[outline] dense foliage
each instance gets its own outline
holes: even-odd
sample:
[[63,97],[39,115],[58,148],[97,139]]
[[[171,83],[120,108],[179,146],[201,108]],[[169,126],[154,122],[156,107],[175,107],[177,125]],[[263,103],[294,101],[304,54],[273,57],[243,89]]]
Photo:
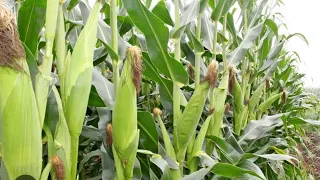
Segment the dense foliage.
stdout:
[[[316,117],[306,117],[306,113],[318,103],[317,99],[304,92],[302,78],[295,65],[299,57],[298,53],[287,51],[284,47],[291,37],[299,37],[308,42],[302,34],[280,34],[279,29],[285,27],[280,14],[273,11],[275,7],[283,5],[281,0],[190,0],[186,1],[172,0],[116,0],[92,2],[88,0],[22,0],[15,3],[19,36],[26,53],[27,68],[21,71],[0,63],[0,68],[14,69],[18,76],[31,77],[33,88],[24,89],[13,83],[12,89],[25,91],[22,97],[28,97],[36,107],[28,107],[28,111],[36,110],[39,115],[35,132],[44,132],[29,134],[13,126],[5,132],[15,138],[20,148],[26,147],[30,141],[22,137],[34,137],[34,144],[41,145],[38,141],[42,138],[43,148],[34,147],[34,154],[23,154],[34,158],[37,164],[42,159],[42,168],[37,168],[23,158],[12,164],[8,155],[9,145],[3,143],[5,137],[0,137],[2,154],[1,177],[7,179],[23,178],[28,175],[36,179],[75,179],[77,175],[81,179],[220,179],[313,179],[304,166],[298,144],[303,145],[304,124],[320,125]],[[1,132],[6,119],[22,124],[18,117],[8,118],[6,107],[12,107],[18,113],[25,112],[9,103],[0,103]],[[34,170],[14,170],[21,161]],[[7,95],[0,82],[0,100]],[[3,26],[1,18],[0,32],[4,31]],[[1,80],[7,77],[0,75]],[[26,117],[31,122],[36,121]]]

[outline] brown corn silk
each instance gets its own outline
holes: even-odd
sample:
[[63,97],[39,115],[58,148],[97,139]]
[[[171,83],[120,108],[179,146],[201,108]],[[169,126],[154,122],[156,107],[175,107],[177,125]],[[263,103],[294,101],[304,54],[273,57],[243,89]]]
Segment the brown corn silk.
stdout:
[[20,42],[14,16],[3,3],[4,2],[0,1],[0,66],[3,66],[12,68],[21,71],[23,70],[20,60],[25,58],[25,52],[23,47]]
[[128,55],[133,57],[131,57],[133,60],[131,64],[132,68],[132,72],[133,78],[132,80],[136,88],[137,94],[139,94],[141,89],[141,85],[142,69],[142,63],[141,52],[140,48],[139,48],[135,46],[128,48],[127,56]]
[[51,162],[54,170],[55,174],[57,180],[64,180],[65,178],[65,170],[63,162],[59,157],[55,155],[56,156],[52,156],[50,159]]

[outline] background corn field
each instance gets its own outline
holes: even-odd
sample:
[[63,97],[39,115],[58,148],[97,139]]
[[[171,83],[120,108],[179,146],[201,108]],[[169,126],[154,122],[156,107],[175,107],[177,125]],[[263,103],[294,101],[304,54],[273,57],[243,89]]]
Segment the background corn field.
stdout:
[[[116,179],[120,180],[135,179],[165,180],[228,179],[314,179],[313,172],[306,168],[301,149],[307,149],[304,142],[306,123],[309,129],[319,124],[317,113],[318,98],[303,90],[302,75],[296,70],[300,60],[298,52],[285,50],[290,38],[297,37],[308,43],[302,34],[281,34],[279,28],[286,28],[280,13],[274,11],[275,7],[284,5],[281,0],[99,0],[20,0],[7,2],[1,0],[0,13],[0,117],[1,179],[7,180],[42,179],[72,180],[79,179]],[[316,111],[311,117],[310,111]]]

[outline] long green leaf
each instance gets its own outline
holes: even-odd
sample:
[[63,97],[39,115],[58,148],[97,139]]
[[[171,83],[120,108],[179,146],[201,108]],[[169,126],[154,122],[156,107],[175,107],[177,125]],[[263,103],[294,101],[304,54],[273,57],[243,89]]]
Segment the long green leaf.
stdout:
[[46,0],[25,0],[19,10],[18,19],[18,28],[20,36],[21,41],[28,47],[32,54],[32,55],[37,56],[37,50],[38,46],[39,34],[44,25],[45,20],[46,8]]
[[230,164],[222,163],[218,163],[214,165],[211,171],[216,174],[222,176],[226,177],[231,178],[239,177],[245,174],[250,174],[255,176],[261,179],[265,179],[255,172],[238,167]]
[[159,19],[152,13],[142,4],[140,0],[123,0],[124,7],[125,7],[130,17],[133,22],[139,29],[139,30],[143,32],[146,38],[148,51],[150,57],[154,65],[165,75],[169,77],[173,80],[179,82],[183,84],[188,84],[188,77],[187,73],[181,64],[169,55],[167,51],[168,46],[169,34],[168,27],[164,26],[163,22]]
[[264,24],[263,22],[250,29],[248,31],[244,38],[237,48],[231,53],[227,55],[228,63],[229,65],[233,65],[236,66],[240,63],[248,49],[251,48],[254,43],[254,42],[259,35]]

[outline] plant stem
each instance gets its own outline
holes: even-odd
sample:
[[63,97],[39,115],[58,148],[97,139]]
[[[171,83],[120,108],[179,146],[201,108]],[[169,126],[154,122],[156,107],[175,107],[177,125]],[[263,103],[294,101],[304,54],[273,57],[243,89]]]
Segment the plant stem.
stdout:
[[43,62],[42,67],[42,73],[44,73],[46,75],[50,76],[51,72],[53,57],[52,53],[54,41],[58,15],[59,1],[55,0],[48,0],[47,3],[46,14],[45,33],[46,45],[45,49],[45,53]]
[[[213,61],[216,60],[216,55],[217,39],[218,23],[217,21],[213,21],[214,26],[213,33],[212,47]],[[212,142],[208,141],[207,143],[206,152],[209,156],[211,155],[213,150],[213,146],[214,146]],[[208,106],[212,109],[214,109],[214,99],[215,93],[213,88],[212,90],[209,97],[210,97],[210,106]],[[214,128],[214,117],[213,115],[210,124],[210,128]]]
[[[201,54],[200,52],[196,52],[195,57],[195,88],[197,88],[199,86],[200,82],[200,68]],[[201,38],[201,24],[202,14],[203,13],[199,14],[197,21],[196,33],[196,37],[199,42]]]
[[[117,0],[111,0],[110,18],[110,22],[112,39],[112,48],[114,52],[118,53],[118,36],[117,17]],[[115,93],[117,92],[119,81],[119,58],[114,58],[112,59],[113,69],[113,81],[115,89]]]
[[[217,38],[217,29],[218,31],[217,26],[218,24],[217,23],[219,22],[215,21],[214,20],[214,24],[213,35],[214,37],[212,45],[213,45],[212,54],[213,52],[213,60],[216,60],[216,54]],[[214,91],[211,91],[210,102],[210,108],[213,108],[214,104],[212,103],[214,103],[213,98],[214,100]]]
[[[173,94],[173,105],[174,121],[176,121],[179,119],[180,111],[180,89],[178,84],[174,79]],[[175,8],[175,30],[178,30],[180,27],[180,20],[179,5],[179,0],[175,0],[174,2]],[[177,61],[180,61],[181,55],[180,43],[180,39],[176,39],[175,49],[174,52],[174,56]]]
[[[243,92],[242,97],[243,95],[242,100],[243,98],[244,102],[246,102],[246,98],[245,100],[246,95],[246,91],[249,79],[248,76],[248,69],[249,63],[247,58],[245,56],[244,59],[242,63],[242,81],[241,88]],[[243,20],[244,24],[243,29],[244,33],[242,34],[246,34],[247,33],[248,25],[248,20],[247,11],[245,8],[243,11]]]
[[[201,55],[203,53],[196,51],[195,56],[195,78],[194,76],[195,84],[195,89],[199,87],[200,83],[200,73],[201,67],[200,69]],[[192,152],[196,135],[196,133],[194,133],[189,144],[187,148],[187,162],[192,159]],[[197,39],[200,43],[201,39],[201,25],[202,13],[200,13],[197,19],[196,36]]]
[[[226,52],[227,46],[227,42],[223,42],[223,50],[222,54],[223,58],[223,62],[224,70],[227,70],[227,59]],[[226,36],[227,32],[226,34],[227,24],[227,15],[225,15],[223,19],[223,36]]]
[[78,152],[79,136],[71,136],[71,165],[72,166],[71,169],[71,179],[74,180],[76,179],[77,173],[77,168]]
[[39,68],[41,73],[37,74],[36,79],[35,87],[35,91],[37,103],[41,125],[42,128],[45,116],[48,94],[49,94],[49,90],[50,84],[52,80],[51,75],[51,70],[52,66],[53,56],[52,52],[54,43],[56,27],[58,14],[59,1],[55,0],[48,0],[47,3],[46,11],[45,30],[45,37],[46,41],[45,52],[43,58],[43,62],[40,68]]
[[[176,134],[176,124],[179,119],[180,113],[180,90],[178,82],[177,83],[175,79],[173,79],[173,114],[174,120],[173,118],[174,129],[174,140],[176,141],[178,135]],[[180,27],[180,5],[179,0],[174,0],[175,9],[175,28],[174,26],[175,31],[179,29]],[[180,43],[180,39],[176,39],[175,42],[174,58],[178,61],[180,61],[181,55]],[[174,180],[178,180],[181,179],[181,174],[183,174],[183,168],[180,167],[181,170],[177,172],[175,171],[172,175]],[[177,159],[178,163],[183,167],[182,163],[184,159]],[[177,153],[177,149],[175,149],[176,151]]]

